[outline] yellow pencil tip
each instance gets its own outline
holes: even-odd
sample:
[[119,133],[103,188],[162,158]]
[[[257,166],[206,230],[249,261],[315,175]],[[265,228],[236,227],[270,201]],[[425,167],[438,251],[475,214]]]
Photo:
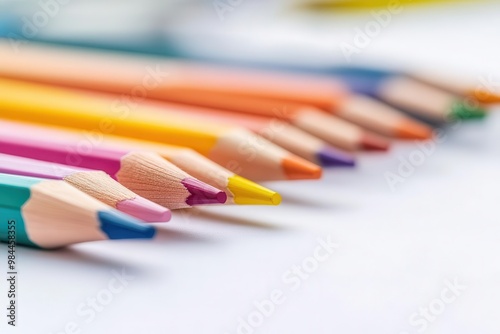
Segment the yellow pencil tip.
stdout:
[[227,187],[232,194],[234,203],[242,205],[279,205],[281,202],[281,197],[278,193],[237,175],[235,175],[229,178]]
[[281,203],[282,199],[280,194],[276,192],[274,192],[274,194],[272,196],[271,200],[273,205],[279,205]]

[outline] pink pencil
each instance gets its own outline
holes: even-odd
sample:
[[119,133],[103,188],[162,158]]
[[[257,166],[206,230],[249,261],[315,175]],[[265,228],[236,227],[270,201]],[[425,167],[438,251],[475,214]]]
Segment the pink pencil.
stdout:
[[186,173],[157,154],[152,152],[136,151],[129,151],[101,148],[96,145],[92,145],[82,137],[82,142],[68,143],[64,140],[58,139],[56,135],[48,136],[46,131],[22,131],[22,126],[17,127],[12,123],[0,124],[2,131],[0,138],[0,153],[24,157],[28,158],[103,171],[136,193],[152,201],[171,209],[187,208],[196,205],[225,203],[227,197],[224,192],[198,180]]
[[170,210],[146,199],[136,194],[111,178],[110,176],[103,172],[74,167],[4,154],[0,154],[0,173],[15,175],[36,177],[48,179],[63,180],[72,185],[76,188],[109,205],[123,212],[147,222],[165,222],[170,220],[171,216]]

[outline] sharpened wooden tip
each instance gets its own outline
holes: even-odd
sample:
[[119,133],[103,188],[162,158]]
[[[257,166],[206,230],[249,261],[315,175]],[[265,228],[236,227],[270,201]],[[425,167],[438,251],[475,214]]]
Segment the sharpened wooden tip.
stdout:
[[170,209],[177,209],[190,207],[196,204],[220,203],[225,201],[225,193],[209,185],[190,177],[190,176],[183,171],[154,152],[140,151],[133,151],[122,158],[120,171],[117,174],[117,180],[141,196]]
[[148,200],[134,193],[113,179],[107,174],[101,171],[85,171],[76,173],[66,176],[64,180],[79,189],[97,199],[121,211],[146,222],[165,222],[170,220],[171,214],[167,208]]

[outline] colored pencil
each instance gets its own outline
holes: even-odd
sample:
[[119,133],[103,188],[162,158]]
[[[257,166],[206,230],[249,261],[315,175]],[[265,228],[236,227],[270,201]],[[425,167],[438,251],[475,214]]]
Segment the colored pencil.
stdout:
[[391,72],[378,69],[347,67],[330,68],[328,72],[346,82],[352,90],[381,100],[395,107],[406,111],[416,117],[431,124],[437,125],[446,123],[456,119],[472,119],[483,118],[485,115],[485,110],[476,106],[472,106],[461,98],[442,90],[422,83],[407,76]]
[[[202,94],[229,94],[241,97],[257,97],[304,104],[318,107],[358,125],[387,136],[415,139],[428,138],[430,130],[423,125],[376,101],[370,101],[365,97],[349,94],[344,85],[331,77],[291,74],[275,71],[271,73],[233,68],[218,67],[186,62],[140,56],[126,56],[122,54],[75,50],[70,48],[53,47],[37,45],[23,45],[22,52],[14,52],[8,43],[0,43],[0,52],[3,56],[3,61],[0,65],[0,75],[7,77],[123,94],[133,94],[132,88],[141,83],[147,87],[146,97],[174,102],[192,104],[206,107],[219,108],[218,102],[220,98],[208,99],[197,95]],[[340,128],[338,136],[342,136],[344,125]],[[58,71],[53,71],[52,66],[57,66]],[[334,127],[331,132],[337,132]]]
[[[314,117],[316,121],[307,130],[316,135],[324,132],[323,127],[327,127],[331,135],[340,138],[334,142],[352,140],[348,133],[360,133],[360,137],[367,141],[367,145],[357,142],[349,146],[367,149],[384,149],[389,144],[380,137],[370,134],[368,130],[387,136],[405,139],[427,139],[431,137],[431,130],[428,126],[407,117],[398,111],[368,97],[351,94],[345,90],[339,82],[329,78],[295,73],[254,71],[232,68],[185,65],[176,74],[179,78],[177,83],[172,83],[176,78],[171,79],[162,89],[157,89],[159,96],[153,96],[162,100],[205,107],[259,114],[275,117],[279,110],[292,109],[295,114],[304,114],[293,118],[302,117],[308,119],[312,118],[312,110],[316,110]],[[320,115],[319,110],[329,111],[332,115]],[[281,105],[277,112],[277,105]],[[344,146],[338,147],[349,149]]]
[[260,185],[240,176],[216,163],[195,151],[189,148],[133,139],[122,137],[106,135],[103,140],[103,144],[118,147],[127,147],[142,150],[154,151],[180,168],[204,182],[217,188],[224,189],[228,197],[228,202],[243,205],[277,205],[281,203],[281,196],[276,192]]
[[144,197],[170,209],[187,208],[196,205],[225,203],[227,197],[225,193],[192,177],[155,153],[144,151],[109,149],[96,146],[82,148],[78,143],[68,143],[62,138],[45,136],[35,132],[24,133],[11,126],[3,129],[0,139],[0,152],[12,155],[98,170],[102,170],[131,190]]
[[490,82],[490,79],[487,77],[475,79],[471,77],[457,75],[456,73],[444,72],[433,70],[417,70],[404,72],[412,78],[435,87],[442,89],[465,98],[471,98],[485,104],[491,104],[500,103],[500,92],[495,82]]
[[[242,175],[253,180],[319,179],[322,172],[321,168],[243,129],[224,126],[208,126],[202,123],[188,122],[180,117],[168,117],[164,114],[159,114],[156,108],[152,113],[148,108],[137,105],[135,110],[121,109],[116,105],[120,103],[115,96],[92,95],[61,88],[26,82],[4,79],[0,79],[0,118],[69,127],[85,130],[100,129],[102,132],[164,143],[191,147],[211,159],[229,169],[241,171]],[[139,194],[143,194],[131,188]]]
[[47,180],[36,178],[4,174],[0,174],[0,216],[3,223],[0,226],[0,237],[2,241],[12,240],[15,231],[15,241],[22,245],[49,249],[61,247],[76,243],[112,239],[152,238],[156,232],[152,226],[144,225],[140,221],[113,209],[92,197],[80,191],[64,181],[56,180]]
[[167,209],[140,196],[134,193],[114,180],[104,172],[74,167],[48,162],[4,154],[0,154],[0,173],[35,177],[47,179],[63,180],[85,193],[118,210],[125,213],[147,222],[162,222],[169,221],[171,217],[171,212]]
[[85,143],[89,145],[98,145],[103,148],[125,149],[143,151],[154,151],[178,167],[200,180],[217,188],[222,189],[226,192],[228,199],[226,203],[231,203],[243,205],[278,205],[281,201],[281,197],[277,192],[273,191],[240,176],[226,169],[193,150],[188,148],[138,140],[94,132],[88,132],[83,135],[69,128],[53,127],[42,127],[32,124],[4,121],[0,121],[0,128],[13,128],[22,133],[35,133],[44,137],[56,137],[68,143]]
[[[368,133],[359,127],[352,124],[341,119],[327,114],[313,107],[306,106],[292,102],[270,100],[268,99],[259,99],[200,91],[193,92],[186,94],[179,92],[176,99],[180,101],[184,95],[192,102],[196,99],[196,105],[213,107],[224,110],[228,110],[279,118],[286,121],[299,128],[325,141],[329,144],[341,149],[349,151],[369,150],[374,151],[387,150],[389,146],[389,142],[385,139],[376,135]],[[202,100],[211,102],[205,103],[200,103]]]
[[[238,126],[246,128],[293,153],[316,164],[324,166],[335,166],[339,167],[352,166],[355,164],[353,156],[332,147],[322,140],[313,136],[306,132],[289,124],[273,118],[264,116],[248,114],[243,114],[207,108],[199,108],[180,104],[147,102],[148,104],[160,108],[162,113],[169,113],[172,115],[181,115],[184,117],[190,117],[196,120],[202,120],[221,124]],[[336,132],[331,132],[326,127],[332,123],[327,119],[323,121],[322,117],[329,117],[320,112],[318,117],[322,120],[321,125],[325,126],[324,131],[327,139]],[[242,103],[247,105],[243,99]]]

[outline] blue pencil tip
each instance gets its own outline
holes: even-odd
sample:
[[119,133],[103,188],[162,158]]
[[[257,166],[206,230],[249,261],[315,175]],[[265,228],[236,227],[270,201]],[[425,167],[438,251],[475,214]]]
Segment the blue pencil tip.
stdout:
[[156,230],[151,226],[145,225],[140,221],[131,217],[116,211],[101,211],[97,213],[101,224],[101,230],[111,239],[148,239],[154,237]]

